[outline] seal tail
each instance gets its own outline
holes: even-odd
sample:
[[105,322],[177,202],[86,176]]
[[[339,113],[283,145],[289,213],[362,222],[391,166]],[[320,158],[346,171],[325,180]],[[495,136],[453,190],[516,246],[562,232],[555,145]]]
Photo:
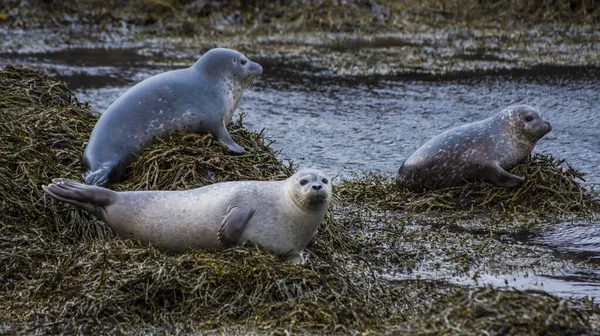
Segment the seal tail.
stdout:
[[43,185],[42,187],[44,191],[53,197],[59,200],[64,201],[82,209],[102,219],[104,212],[104,208],[114,203],[117,198],[117,192],[105,188],[88,185],[68,179],[58,178],[53,180],[53,183],[47,186]]

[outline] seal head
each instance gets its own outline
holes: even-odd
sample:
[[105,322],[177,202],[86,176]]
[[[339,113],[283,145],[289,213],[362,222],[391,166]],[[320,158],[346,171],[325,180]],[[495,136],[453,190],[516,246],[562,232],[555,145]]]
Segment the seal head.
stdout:
[[250,87],[256,78],[262,74],[263,70],[261,65],[248,59],[246,56],[234,50],[223,48],[216,48],[210,50],[201,57],[193,66],[194,69],[200,69],[228,83],[237,88],[245,89]]
[[543,119],[539,111],[528,105],[515,105],[508,108],[502,113],[498,114],[501,116],[508,115],[509,129],[513,129],[515,133],[519,135],[530,142],[536,142],[552,130],[551,124]]
[[329,177],[326,174],[319,170],[313,169],[304,169],[299,171],[286,181],[286,188],[290,197],[299,208],[308,211],[316,211],[322,209],[323,207],[327,208],[330,200],[332,189]]

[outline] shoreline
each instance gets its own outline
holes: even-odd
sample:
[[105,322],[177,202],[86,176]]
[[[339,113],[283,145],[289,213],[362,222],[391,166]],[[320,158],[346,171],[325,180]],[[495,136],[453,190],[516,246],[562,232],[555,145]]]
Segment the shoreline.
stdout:
[[235,2],[224,2],[224,7],[214,12],[200,14],[185,6],[177,9],[170,2],[150,2],[152,11],[140,14],[127,7],[117,8],[112,12],[101,3],[71,8],[56,0],[55,9],[28,10],[21,8],[0,8],[0,14],[5,13],[5,19],[0,21],[0,32],[6,36],[0,47],[8,53],[26,53],[56,51],[71,48],[135,48],[145,54],[162,53],[179,57],[194,57],[211,48],[219,46],[240,50],[252,58],[273,58],[292,63],[310,62],[313,67],[324,68],[334,76],[398,76],[418,74],[436,76],[474,72],[487,72],[535,69],[539,67],[600,67],[600,9],[586,20],[576,21],[541,19],[528,21],[495,17],[487,6],[471,4],[467,8],[483,16],[475,19],[464,13],[459,1],[453,6],[440,11],[440,2],[433,0],[396,2],[392,1],[349,1],[347,5],[335,5],[333,1],[315,1],[315,13],[308,12],[293,2],[289,6],[275,4],[237,7]]

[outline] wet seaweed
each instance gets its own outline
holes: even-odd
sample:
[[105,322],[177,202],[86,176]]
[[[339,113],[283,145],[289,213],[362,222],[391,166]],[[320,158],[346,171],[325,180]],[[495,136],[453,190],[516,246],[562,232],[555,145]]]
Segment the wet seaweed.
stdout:
[[526,290],[522,291],[513,289],[504,290],[488,287],[457,293],[433,304],[427,313],[413,321],[407,330],[403,330],[403,334],[410,335],[546,335],[593,335],[594,331],[589,325],[590,311],[574,309],[569,300],[560,298],[542,291],[534,290]]
[[88,109],[75,98],[64,82],[50,80],[46,74],[38,70],[8,65],[2,71],[0,91],[0,118],[4,121],[0,130],[0,192],[2,192],[2,211],[4,220],[32,222],[47,220],[58,213],[47,210],[42,201],[41,183],[59,175],[70,177],[80,175],[80,154],[86,140],[85,134],[89,134],[97,118],[92,115]]
[[[380,277],[378,266],[414,267],[414,256],[399,248],[390,248],[403,236],[403,227],[388,227],[372,236],[365,233],[382,223],[370,223],[368,211],[339,199],[339,204],[326,219],[308,250],[309,262],[303,266],[287,264],[258,246],[236,247],[219,252],[204,250],[177,255],[117,237],[106,226],[89,215],[64,203],[45,197],[40,187],[55,177],[82,178],[81,153],[97,118],[86,105],[78,101],[64,83],[54,80],[41,71],[25,67],[9,65],[0,70],[0,196],[0,270],[0,331],[12,333],[73,333],[96,334],[134,333],[186,333],[209,330],[220,333],[349,333],[402,330],[402,326],[421,316],[432,302],[440,302],[448,293],[463,292],[459,287],[431,281],[387,281]],[[118,189],[184,189],[227,180],[283,178],[293,173],[294,166],[278,160],[261,133],[246,130],[240,120],[229,127],[234,139],[250,153],[240,157],[230,156],[209,136],[174,133],[167,139],[158,140],[141,154],[124,182],[114,187]],[[558,318],[568,322],[575,332],[582,329],[573,309],[556,311]],[[522,311],[535,311],[536,305],[527,305]]]
[[574,217],[585,218],[600,212],[600,203],[597,192],[581,185],[585,174],[576,170],[562,159],[556,159],[549,155],[535,154],[526,161],[519,164],[510,171],[515,175],[526,177],[526,183],[516,188],[508,189],[499,187],[487,182],[472,182],[461,186],[426,192],[416,193],[397,187],[392,176],[373,173],[355,177],[340,184],[337,189],[338,196],[354,203],[372,205],[384,210],[388,210],[431,215],[448,215],[455,219],[467,219],[482,215],[491,215],[496,214],[509,222],[517,218],[534,218],[552,220]]
[[[484,17],[499,21],[516,21],[525,20],[541,22],[562,22],[597,23],[600,17],[600,5],[597,1],[591,0],[578,0],[564,1],[542,0],[510,1],[512,0],[490,0],[486,1],[462,1],[446,2],[447,10],[465,19],[476,20]],[[462,7],[463,11],[458,9]]]
[[243,127],[243,114],[237,120],[229,126],[229,132],[234,140],[248,151],[244,155],[236,156],[224,154],[223,146],[210,135],[205,135],[178,133],[171,133],[166,139],[157,139],[153,145],[141,153],[134,163],[130,166],[130,172],[122,183],[115,185],[115,189],[124,190],[175,190],[195,188],[209,184],[227,181],[246,180],[262,180],[285,179],[294,173],[293,162],[289,161],[285,165],[277,159],[278,152],[274,152],[265,141],[263,133],[251,132]]
[[220,34],[248,28],[270,30],[285,27],[289,31],[325,30],[338,32],[390,30],[405,25],[408,20],[416,24],[444,24],[459,25],[465,23],[487,25],[491,22],[505,24],[527,22],[560,23],[597,23],[600,18],[600,7],[595,0],[572,0],[568,1],[538,0],[517,1],[509,0],[455,0],[451,1],[435,0],[418,1],[370,0],[341,1],[333,0],[290,1],[266,1],[262,0],[244,1],[163,0],[129,1],[104,0],[82,1],[50,0],[38,0],[27,6],[20,6],[20,1],[7,1],[0,5],[0,11],[6,21],[22,26],[41,26],[68,24],[79,21],[89,24],[108,24],[119,20],[143,27],[155,26],[154,32],[164,35],[174,34],[188,36],[202,34],[211,28],[216,21],[229,27],[219,29]]
[[[41,71],[9,64],[0,73],[0,116],[3,121],[0,136],[0,174],[2,201],[0,210],[4,215],[0,224],[0,283],[0,315],[13,331],[56,333],[108,333],[157,328],[196,330],[236,326],[243,328],[272,330],[282,329],[327,332],[377,328],[400,319],[396,306],[399,302],[384,291],[371,289],[375,279],[345,272],[345,266],[329,253],[337,246],[352,244],[342,227],[330,217],[321,230],[325,239],[336,236],[337,245],[322,239],[316,241],[311,257],[315,261],[304,268],[285,263],[258,247],[237,247],[222,252],[204,251],[175,255],[131,241],[117,238],[106,225],[82,211],[44,196],[40,186],[59,176],[81,179],[81,154],[97,117],[73,96],[64,83],[53,80]],[[251,154],[240,156],[227,155],[221,145],[209,136],[175,133],[149,147],[133,166],[127,180],[116,188],[125,189],[176,189],[193,187],[225,180],[260,179],[282,179],[293,173],[292,165],[279,162],[261,133],[245,130],[240,120],[230,128],[234,139]]]

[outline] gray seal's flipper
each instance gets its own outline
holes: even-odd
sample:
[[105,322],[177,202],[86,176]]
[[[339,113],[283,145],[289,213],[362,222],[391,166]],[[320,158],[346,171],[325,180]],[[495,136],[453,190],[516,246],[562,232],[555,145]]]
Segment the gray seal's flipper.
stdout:
[[486,175],[486,179],[490,180],[490,181],[499,186],[506,188],[510,188],[518,186],[525,182],[526,178],[521,177],[507,172],[496,162],[487,168],[489,174]]
[[104,208],[114,203],[119,195],[116,192],[102,187],[89,186],[82,183],[67,179],[58,178],[53,180],[53,183],[47,186],[42,186],[44,191],[53,197],[59,200],[64,201],[80,208],[102,219],[104,218]]
[[230,135],[225,127],[221,127],[215,135],[216,139],[224,146],[225,146],[227,150],[230,154],[239,155],[244,154],[245,150],[232,139],[231,135]]
[[255,211],[246,207],[233,206],[225,217],[218,232],[218,238],[221,243],[226,246],[232,246],[237,244],[237,242],[251,217]]
[[306,263],[306,260],[303,255],[301,251],[300,253],[284,257],[283,259],[295,265],[302,265]]
[[98,169],[93,171],[89,171],[82,175],[82,176],[87,184],[97,186],[103,187],[108,185],[111,181],[109,179],[109,175],[114,167],[111,166],[103,166]]

